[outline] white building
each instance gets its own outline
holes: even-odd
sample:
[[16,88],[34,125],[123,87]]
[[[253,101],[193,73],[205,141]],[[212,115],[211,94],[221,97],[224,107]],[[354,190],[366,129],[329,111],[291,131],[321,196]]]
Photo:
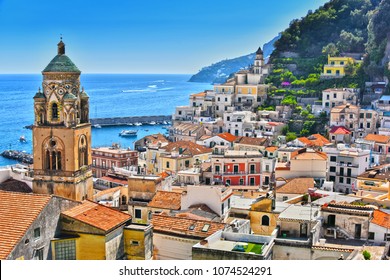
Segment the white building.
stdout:
[[323,151],[328,154],[328,166],[329,168],[327,176],[327,180],[335,183],[334,187],[334,191],[339,192],[349,193],[353,192],[356,185],[356,181],[358,176],[366,170],[370,165],[370,150],[365,150],[354,148],[349,148],[342,144],[338,144],[336,148],[324,147]]
[[333,88],[331,89],[327,89],[322,92],[322,110],[328,113],[330,112],[330,110],[336,106],[347,104],[347,103],[355,105],[357,104],[357,99],[358,91],[355,89],[344,88],[342,89]]

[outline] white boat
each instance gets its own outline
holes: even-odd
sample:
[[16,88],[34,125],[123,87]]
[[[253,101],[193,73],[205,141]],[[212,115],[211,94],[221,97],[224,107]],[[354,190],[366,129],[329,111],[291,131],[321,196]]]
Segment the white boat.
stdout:
[[133,124],[136,126],[141,126],[143,124],[139,122],[137,122]]
[[156,125],[156,122],[152,121],[148,124],[152,125]]
[[163,125],[167,125],[169,123],[167,121],[163,121]]
[[94,128],[102,128],[100,124],[96,124],[95,123]]
[[126,125],[130,126],[133,126],[133,123],[129,123]]
[[27,142],[27,141],[24,135],[21,135],[19,139],[20,142]]
[[122,130],[119,134],[119,136],[125,137],[136,136],[138,131],[136,130]]

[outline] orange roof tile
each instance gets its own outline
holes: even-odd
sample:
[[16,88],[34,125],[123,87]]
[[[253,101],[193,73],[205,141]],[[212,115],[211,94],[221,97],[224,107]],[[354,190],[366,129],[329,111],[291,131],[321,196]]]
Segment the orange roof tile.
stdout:
[[199,92],[201,93],[191,94],[191,97],[203,97],[207,94],[204,92]]
[[37,194],[0,191],[0,259],[6,259],[13,249],[24,235],[28,229],[42,211],[48,204],[51,198],[49,195],[39,195]]
[[216,136],[218,136],[226,140],[226,141],[233,142],[236,140],[236,136],[233,135],[227,132],[223,132],[225,133],[221,133]]
[[181,150],[183,155],[192,156],[200,154],[211,153],[213,149],[207,148],[205,147],[189,141],[176,141],[178,142],[173,142],[161,148],[167,152],[171,152],[175,151],[179,152],[181,148]]
[[330,129],[329,133],[334,134],[351,134],[351,131],[346,128],[343,126],[333,126],[331,130]]
[[236,138],[235,143],[247,145],[261,146],[265,145],[268,139],[266,138],[261,138],[247,137],[241,136]]
[[304,137],[299,137],[298,140],[302,143],[308,146],[312,146],[312,143],[308,138]]
[[312,178],[296,178],[292,179],[282,186],[278,188],[277,188],[276,192],[278,193],[293,194],[304,194],[308,193],[308,189],[314,187],[314,179]]
[[371,134],[367,134],[367,135],[364,139],[368,141],[372,141],[380,143],[384,143],[385,144],[389,143],[390,139],[390,136],[385,135]]
[[373,214],[373,218],[371,222],[380,226],[383,227],[390,229],[390,214],[384,212],[379,210],[374,210]]
[[102,205],[88,200],[83,201],[81,205],[74,207],[66,211],[62,212],[62,215],[69,217],[92,226],[99,229],[103,230],[107,232],[131,220],[131,215],[127,214],[111,208]]
[[[310,136],[309,137],[308,139],[312,142],[314,146],[321,147],[325,145],[330,144],[330,141],[326,138],[320,134],[314,134]],[[313,138],[315,139],[312,139]]]
[[153,215],[151,222],[153,226],[153,230],[157,232],[161,232],[169,234],[175,234],[184,235],[188,237],[201,238],[205,238],[213,234],[219,230],[225,229],[225,224],[221,223],[192,219],[180,217],[174,217],[162,215]]
[[265,150],[270,152],[274,152],[278,150],[278,147],[276,146],[269,146],[271,147],[267,147]]
[[164,191],[157,191],[157,192],[153,198],[149,203],[148,205],[149,207],[158,208],[168,209],[175,210],[179,210],[181,207],[181,193]]

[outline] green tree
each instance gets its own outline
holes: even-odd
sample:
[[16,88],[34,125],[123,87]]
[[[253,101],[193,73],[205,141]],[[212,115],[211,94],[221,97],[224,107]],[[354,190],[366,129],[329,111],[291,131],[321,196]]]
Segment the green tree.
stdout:
[[286,135],[286,142],[289,142],[295,140],[297,137],[295,132],[288,132]]
[[332,57],[340,55],[339,54],[339,50],[335,44],[333,43],[329,43],[329,44],[324,47],[323,46],[322,52],[323,54],[332,56]]

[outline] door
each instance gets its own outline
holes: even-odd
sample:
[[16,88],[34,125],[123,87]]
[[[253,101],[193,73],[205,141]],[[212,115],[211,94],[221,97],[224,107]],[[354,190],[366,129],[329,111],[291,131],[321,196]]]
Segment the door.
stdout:
[[361,237],[361,224],[355,224],[355,233],[354,238],[356,239],[360,239]]
[[329,215],[328,218],[328,226],[335,226],[335,220],[336,216],[334,215]]
[[300,226],[300,237],[307,237],[307,223],[302,223]]

